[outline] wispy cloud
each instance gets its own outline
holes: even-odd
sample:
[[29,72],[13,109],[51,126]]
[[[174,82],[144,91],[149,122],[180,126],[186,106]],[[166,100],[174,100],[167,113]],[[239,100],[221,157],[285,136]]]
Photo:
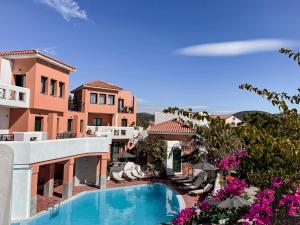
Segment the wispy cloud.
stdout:
[[147,99],[137,98],[137,102],[140,103],[147,103],[149,101],[145,100]]
[[74,0],[37,0],[40,2],[54,9],[62,15],[65,20],[69,21],[73,18],[77,18],[81,19],[86,20],[88,19],[87,14],[85,10],[81,9],[77,2]]
[[46,48],[42,48],[42,51],[52,55],[56,55],[58,52],[57,51],[57,47],[44,47]]
[[283,47],[294,47],[299,45],[299,42],[293,40],[281,39],[255,39],[251,40],[235,41],[230,42],[208,43],[197,45],[187,47],[179,49],[176,52],[181,55],[188,56],[206,56],[210,57],[231,56],[235,56],[265,52],[275,51]]

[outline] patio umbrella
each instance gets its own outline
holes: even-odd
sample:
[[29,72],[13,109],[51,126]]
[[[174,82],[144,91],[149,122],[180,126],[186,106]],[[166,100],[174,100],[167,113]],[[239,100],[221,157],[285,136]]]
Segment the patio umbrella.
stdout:
[[121,159],[123,159],[134,158],[135,156],[127,152],[123,152],[119,153],[117,156],[116,154],[116,158]]
[[217,207],[225,209],[239,208],[245,206],[251,205],[251,202],[242,198],[238,196],[234,196],[233,198],[228,198],[220,203],[219,203]]
[[201,163],[201,161],[197,163],[192,165],[192,168],[195,169],[201,169],[205,171],[213,171],[218,170],[218,168],[206,161],[202,161]]

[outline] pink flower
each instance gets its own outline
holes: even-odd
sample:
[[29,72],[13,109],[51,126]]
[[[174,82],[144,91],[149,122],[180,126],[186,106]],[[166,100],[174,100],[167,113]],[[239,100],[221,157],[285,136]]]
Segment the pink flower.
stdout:
[[209,211],[211,208],[211,206],[207,200],[202,201],[199,205],[199,208],[203,211]]
[[177,217],[174,220],[173,218],[173,222],[177,224],[178,225],[185,225],[187,223],[191,222],[191,217],[196,214],[195,209],[191,208],[186,208],[182,210],[181,210]]
[[227,198],[231,198],[235,196],[239,196],[243,193],[245,188],[248,186],[245,180],[236,179],[231,181],[228,184],[218,191],[214,197],[217,200],[222,201],[220,200],[224,200]]
[[235,156],[230,156],[228,157],[227,157],[220,161],[217,165],[217,167],[218,167],[223,170],[226,171],[230,169],[234,168],[240,164],[240,160]]
[[278,188],[284,183],[284,179],[280,177],[274,177],[272,181],[272,185],[274,188]]

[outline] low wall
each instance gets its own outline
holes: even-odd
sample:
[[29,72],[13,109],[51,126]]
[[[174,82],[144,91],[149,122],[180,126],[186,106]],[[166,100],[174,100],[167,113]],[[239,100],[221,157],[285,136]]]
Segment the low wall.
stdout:
[[10,225],[11,213],[11,206],[12,184],[13,164],[14,156],[13,151],[10,147],[3,145],[0,144],[0,178],[2,178],[0,184],[0,224],[3,225]]

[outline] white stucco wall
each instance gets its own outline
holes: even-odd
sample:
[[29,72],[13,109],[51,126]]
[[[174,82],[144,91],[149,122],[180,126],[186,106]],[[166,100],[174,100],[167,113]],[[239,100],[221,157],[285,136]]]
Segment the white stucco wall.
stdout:
[[0,224],[3,225],[8,225],[10,224],[11,214],[11,204],[12,188],[13,166],[13,150],[10,148],[6,146],[0,145],[0,176],[1,180],[0,185]]
[[9,132],[9,119],[10,109],[6,107],[0,107],[0,134],[8,134]]
[[180,146],[181,145],[181,141],[167,141],[167,147],[168,145],[167,152],[166,169],[167,175],[172,175],[174,174],[173,169],[173,157],[172,148],[176,146]]
[[14,164],[19,164],[28,165],[34,163],[50,160],[72,156],[81,154],[88,153],[109,152],[109,146],[111,143],[111,137],[89,137],[85,138],[61,139],[54,140],[34,141],[22,141],[4,142],[0,142],[0,143],[11,147],[14,151],[15,156],[14,160]]
[[0,83],[11,84],[12,76],[12,68],[11,63],[10,61],[6,59],[0,58]]
[[96,176],[97,176],[96,172],[97,162],[97,157],[93,156],[94,157],[83,157],[76,159],[75,168],[75,185],[86,184],[96,184],[96,180],[97,180]]
[[225,122],[234,126],[236,126],[243,121],[241,121],[241,120],[234,116],[231,116],[224,121],[227,121]]
[[31,183],[32,171],[30,167],[26,165],[15,165],[13,171],[13,178],[12,199],[12,212],[11,216],[12,220],[18,220],[30,217],[30,205],[31,187]]

